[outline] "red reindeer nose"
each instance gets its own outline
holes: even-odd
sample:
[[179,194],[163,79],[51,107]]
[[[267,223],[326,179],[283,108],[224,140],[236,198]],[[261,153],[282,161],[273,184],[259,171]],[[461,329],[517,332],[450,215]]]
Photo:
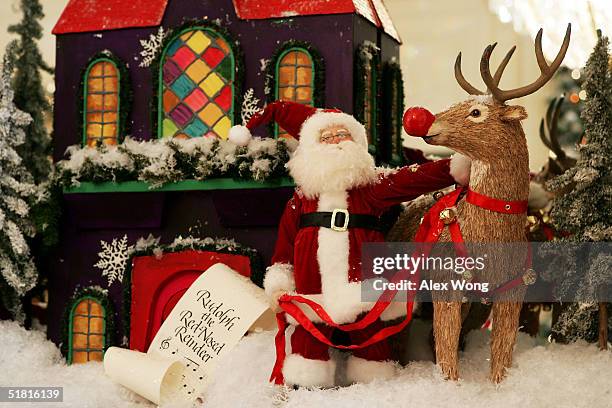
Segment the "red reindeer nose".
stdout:
[[430,127],[435,120],[435,116],[426,109],[421,107],[413,107],[408,109],[407,109],[403,116],[403,125],[406,132],[412,136],[422,137],[427,135]]

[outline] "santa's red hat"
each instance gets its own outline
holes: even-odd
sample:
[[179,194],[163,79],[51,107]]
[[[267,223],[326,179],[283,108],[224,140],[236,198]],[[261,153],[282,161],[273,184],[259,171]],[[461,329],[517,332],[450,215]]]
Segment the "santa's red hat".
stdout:
[[246,125],[237,125],[230,128],[228,139],[237,145],[244,146],[248,144],[252,136],[253,129],[264,124],[274,121],[289,134],[299,141],[301,145],[319,144],[320,131],[332,125],[345,126],[356,142],[367,148],[368,143],[364,126],[353,117],[337,109],[320,109],[294,102],[286,101],[276,101],[267,105],[264,110],[253,115]]

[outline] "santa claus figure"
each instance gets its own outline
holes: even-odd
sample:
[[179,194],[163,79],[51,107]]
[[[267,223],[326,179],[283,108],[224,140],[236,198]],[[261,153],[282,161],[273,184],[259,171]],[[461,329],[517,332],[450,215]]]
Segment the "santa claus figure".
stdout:
[[[282,216],[272,262],[265,275],[264,288],[273,305],[278,310],[277,300],[284,293],[300,294],[319,303],[336,324],[353,323],[372,308],[373,303],[361,301],[361,276],[360,263],[362,243],[384,241],[378,218],[390,207],[458,182],[466,183],[464,168],[451,169],[450,160],[444,160],[401,168],[395,171],[382,171],[376,168],[373,158],[368,152],[368,142],[364,126],[351,116],[336,110],[322,110],[295,103],[278,101],[268,105],[263,112],[254,116],[246,126],[236,126],[230,130],[230,139],[242,145],[248,143],[251,129],[272,120],[298,140],[299,144],[287,165],[297,187]],[[286,384],[310,387],[329,387],[334,385],[336,362],[330,357],[329,348],[289,317],[294,326],[290,341],[291,349],[284,362],[282,372]],[[349,382],[368,382],[376,378],[388,378],[394,375],[395,364],[391,359],[390,345],[384,340],[354,351],[347,362],[346,377]],[[308,317],[325,336],[343,344],[359,344],[382,328],[385,320],[395,319],[406,313],[406,305],[401,302],[392,302],[375,323],[362,330],[345,333],[324,324],[311,309],[302,308]]]

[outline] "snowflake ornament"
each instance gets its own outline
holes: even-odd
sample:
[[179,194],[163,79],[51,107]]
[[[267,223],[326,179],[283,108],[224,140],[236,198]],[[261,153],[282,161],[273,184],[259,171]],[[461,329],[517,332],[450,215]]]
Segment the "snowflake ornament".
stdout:
[[262,108],[259,107],[260,100],[254,96],[254,92],[253,88],[249,88],[244,94],[243,99],[241,111],[241,115],[242,123],[245,126],[253,115],[262,111]]
[[158,55],[159,51],[164,40],[167,36],[168,32],[164,30],[162,26],[160,26],[158,32],[155,34],[150,34],[148,40],[140,40],[140,43],[143,49],[139,54],[144,58],[139,65],[141,67],[149,67]]
[[107,278],[109,287],[116,280],[122,283],[124,271],[132,249],[132,247],[127,245],[127,235],[125,235],[118,241],[115,237],[110,244],[104,241],[100,241],[102,247],[102,251],[98,253],[99,261],[94,266],[102,270],[102,275]]

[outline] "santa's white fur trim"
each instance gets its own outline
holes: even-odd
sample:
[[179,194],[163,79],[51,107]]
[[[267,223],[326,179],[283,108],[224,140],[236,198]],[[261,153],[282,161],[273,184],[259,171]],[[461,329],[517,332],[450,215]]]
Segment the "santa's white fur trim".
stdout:
[[247,146],[252,137],[250,130],[246,126],[240,125],[235,125],[230,128],[228,135],[228,139],[233,143],[239,146]]
[[286,384],[291,385],[297,385],[305,387],[332,387],[334,383],[336,365],[335,361],[331,359],[327,361],[307,359],[297,354],[290,354],[285,359],[282,370],[284,378]]
[[327,112],[319,111],[307,119],[303,124],[300,131],[300,144],[313,145],[319,143],[320,131],[330,126],[335,125],[345,126],[352,136],[354,141],[366,149],[368,148],[367,134],[364,126],[360,123],[352,116],[345,113],[337,112]]
[[457,153],[452,156],[450,163],[450,173],[456,182],[464,186],[469,185],[471,166],[471,159],[459,153]]
[[271,297],[280,291],[290,292],[295,290],[295,283],[293,273],[293,267],[291,264],[281,263],[276,263],[267,268],[263,283],[265,292],[267,296]]
[[371,361],[350,355],[347,362],[346,373],[347,380],[352,383],[368,383],[376,379],[385,380],[389,379],[395,376],[396,372],[396,365],[391,361]]

